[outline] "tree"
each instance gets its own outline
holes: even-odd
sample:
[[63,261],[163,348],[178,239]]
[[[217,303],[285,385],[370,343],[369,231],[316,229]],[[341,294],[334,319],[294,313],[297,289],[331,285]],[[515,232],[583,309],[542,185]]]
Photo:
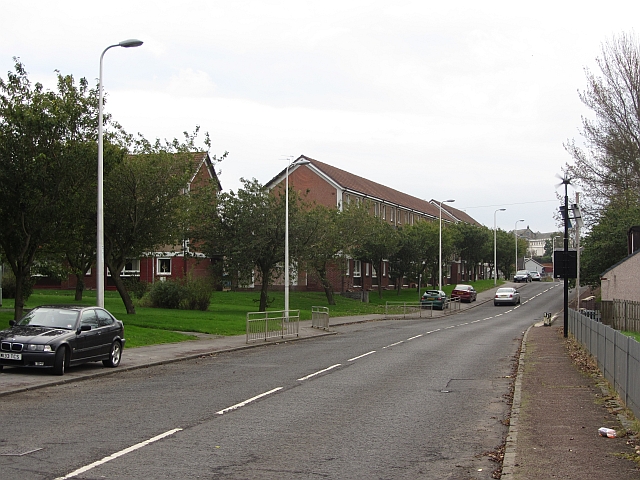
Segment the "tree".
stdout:
[[77,193],[84,185],[75,173],[80,159],[72,153],[77,145],[85,140],[95,124],[97,105],[95,91],[89,89],[86,80],[81,79],[77,87],[72,76],[58,75],[57,91],[45,91],[41,83],[31,84],[24,66],[16,59],[15,72],[9,72],[7,80],[0,79],[0,225],[0,246],[16,278],[15,319],[21,317],[24,304],[23,287],[29,284],[31,269],[37,260],[62,242],[66,233],[64,219],[70,217],[77,206]]
[[[369,213],[366,215],[362,215],[360,219],[364,221],[364,227],[362,231],[362,236],[359,242],[352,250],[354,258],[362,261],[369,262],[374,266],[378,272],[383,272],[383,261],[395,255],[399,246],[399,236],[398,232],[392,225],[385,221]],[[382,282],[378,282],[378,295],[382,299]],[[396,282],[400,281],[403,279],[396,277]]]
[[513,234],[498,228],[496,234],[496,260],[497,264],[496,267],[498,271],[502,272],[505,278],[511,278],[514,273],[515,273],[514,264],[515,247]]
[[[285,226],[285,201],[284,194],[273,194],[256,180],[241,179],[244,187],[235,192],[231,191],[222,193],[218,196],[215,212],[199,230],[198,237],[202,239],[204,251],[210,256],[217,256],[224,259],[224,269],[234,280],[236,285],[247,285],[253,282],[256,269],[261,285],[259,307],[260,311],[267,311],[269,286],[283,273]],[[300,209],[298,196],[290,190],[289,214],[292,237],[296,235],[297,216]],[[295,247],[290,254],[297,259],[299,255],[295,241],[289,243]]]
[[153,144],[139,138],[133,154],[126,155],[105,177],[104,192],[104,229],[105,243],[104,258],[112,279],[125,305],[128,314],[135,314],[135,307],[120,275],[129,259],[141,257],[145,253],[182,244],[182,220],[189,209],[189,196],[185,191],[189,180],[195,171],[192,152],[194,139],[186,134],[187,142],[181,145],[176,139],[170,143],[157,141]]
[[600,275],[609,268],[627,256],[627,231],[631,226],[640,225],[640,202],[630,203],[623,200],[612,201],[601,213],[596,223],[582,242],[582,250],[580,260],[580,281],[595,287],[600,285]]
[[634,35],[623,34],[603,44],[601,54],[596,60],[601,73],[597,75],[586,69],[587,89],[579,94],[581,100],[595,115],[594,119],[582,118],[582,135],[585,145],[584,150],[573,140],[567,142],[565,148],[573,158],[574,165],[567,165],[568,175],[581,185],[584,193],[583,212],[587,216],[588,223],[592,223],[598,211],[606,207],[610,201],[628,192],[633,192],[636,197],[640,197],[640,46]]
[[478,265],[482,263],[489,258],[489,253],[493,253],[490,249],[493,235],[487,227],[480,227],[466,223],[461,222],[452,226],[454,229],[454,245],[462,260],[467,263],[467,269],[471,269],[472,278],[477,278],[478,274]]

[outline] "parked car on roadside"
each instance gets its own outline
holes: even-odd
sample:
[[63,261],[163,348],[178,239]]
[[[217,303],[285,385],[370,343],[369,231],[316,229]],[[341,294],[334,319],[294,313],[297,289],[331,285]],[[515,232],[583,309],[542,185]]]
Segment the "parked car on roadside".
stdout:
[[102,361],[105,367],[116,367],[120,364],[122,352],[125,343],[123,323],[106,310],[98,307],[56,305],[36,307],[18,321],[11,320],[9,329],[0,331],[0,371],[6,366],[51,368],[54,374],[63,375],[68,367],[88,362]]
[[440,290],[427,290],[423,295],[420,302],[423,309],[424,308],[429,307],[437,309],[442,310],[447,307],[448,301],[447,296],[445,292]]
[[528,283],[526,282],[531,282],[531,277],[530,273],[526,270],[518,270],[514,276],[513,281],[517,283],[519,282],[523,282]]
[[451,294],[451,299],[458,299],[462,302],[469,302],[476,301],[477,293],[475,289],[471,285],[460,284],[456,285]]
[[503,304],[516,305],[520,303],[520,295],[517,289],[510,287],[502,287],[498,289],[494,297],[494,306],[502,305]]
[[541,281],[541,275],[539,272],[535,271],[531,271],[530,274],[532,281]]

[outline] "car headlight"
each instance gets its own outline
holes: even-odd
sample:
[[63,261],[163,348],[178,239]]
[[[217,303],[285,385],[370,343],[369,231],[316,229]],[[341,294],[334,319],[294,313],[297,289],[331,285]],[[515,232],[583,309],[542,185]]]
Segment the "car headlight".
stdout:
[[35,351],[38,352],[38,351],[51,352],[52,350],[50,345],[32,344],[27,345],[27,350],[31,352]]

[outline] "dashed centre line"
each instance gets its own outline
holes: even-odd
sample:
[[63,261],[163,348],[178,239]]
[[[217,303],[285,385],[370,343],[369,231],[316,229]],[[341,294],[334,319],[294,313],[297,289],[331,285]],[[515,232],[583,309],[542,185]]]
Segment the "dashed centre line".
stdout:
[[303,381],[313,377],[321,374],[338,367],[342,365],[341,364],[337,364],[335,365],[334,365],[319,371],[298,379],[298,381]]
[[246,405],[263,397],[267,396],[276,392],[283,389],[283,387],[278,387],[276,388],[253,397],[249,399],[219,411],[215,414],[222,415],[226,413],[237,409]]
[[360,355],[356,357],[354,357],[348,360],[349,362],[354,361],[356,360],[372,354],[377,352],[375,351],[370,351],[370,352]]

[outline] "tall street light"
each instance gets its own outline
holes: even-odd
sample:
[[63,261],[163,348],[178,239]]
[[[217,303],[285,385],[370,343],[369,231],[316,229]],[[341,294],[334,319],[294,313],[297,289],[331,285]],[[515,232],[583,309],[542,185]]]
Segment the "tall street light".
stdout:
[[[517,237],[518,239],[517,230],[517,223],[522,222],[524,222],[524,219],[520,219],[515,222],[514,230],[515,244],[515,270],[517,273],[517,262],[518,258]],[[524,262],[523,264],[523,270],[524,268]]]
[[452,203],[456,201],[454,199],[450,199],[439,202],[439,290],[442,290],[442,203]]
[[[288,321],[289,315],[289,292],[290,288],[289,275],[289,172],[291,164],[291,156],[288,159],[288,164],[286,169],[285,188],[285,286],[285,293],[284,297],[285,305],[285,317]],[[296,165],[305,165],[310,163],[309,161],[304,159],[297,162]]]
[[494,286],[497,285],[497,237],[496,233],[497,229],[496,224],[496,215],[498,211],[506,211],[505,207],[494,211]]
[[558,236],[552,236],[552,268],[553,270],[552,275],[552,279],[554,283],[555,281],[555,239],[560,237]]
[[98,141],[98,167],[97,190],[97,229],[96,276],[97,274],[96,287],[97,305],[104,308],[104,231],[103,186],[104,181],[103,152],[103,86],[102,82],[103,74],[103,59],[106,51],[114,47],[121,47],[128,48],[141,46],[143,42],[136,39],[129,39],[105,48],[100,57],[99,78],[99,106]]

